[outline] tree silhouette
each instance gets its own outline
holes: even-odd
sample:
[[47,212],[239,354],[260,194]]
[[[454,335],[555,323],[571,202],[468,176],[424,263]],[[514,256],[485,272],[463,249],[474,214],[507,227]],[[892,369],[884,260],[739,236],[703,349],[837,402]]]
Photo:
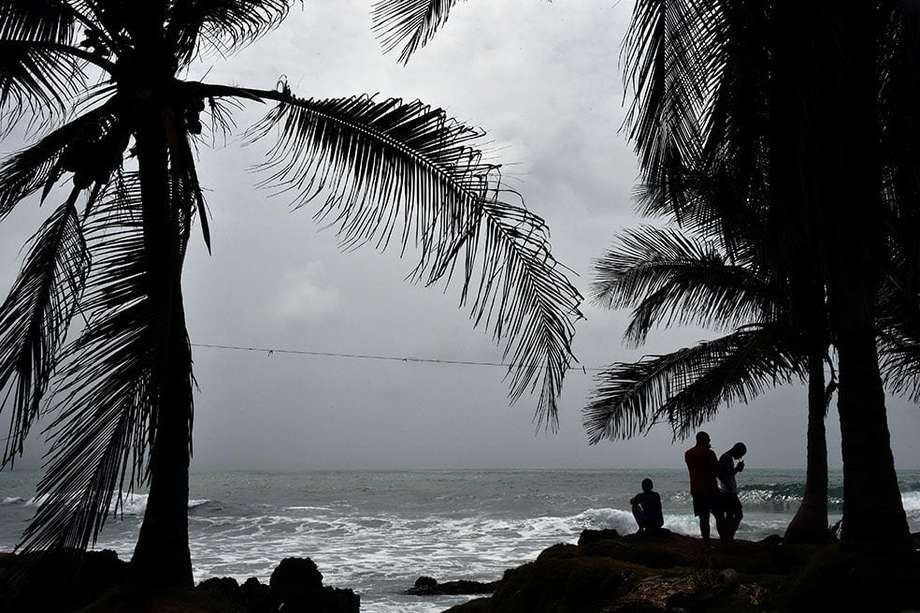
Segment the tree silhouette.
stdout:
[[[315,217],[336,227],[341,241],[347,248],[369,243],[382,251],[392,244],[420,253],[411,278],[429,286],[455,279],[475,325],[490,331],[512,365],[509,371],[511,400],[537,391],[536,421],[553,428],[563,377],[573,358],[570,344],[581,298],[551,254],[546,225],[501,183],[500,167],[488,162],[481,151],[484,133],[418,101],[380,100],[364,95],[323,100],[297,97],[286,87],[264,90],[184,80],[178,76],[202,55],[228,56],[278,26],[289,15],[291,0],[1,0],[0,11],[0,119],[6,132],[24,124],[43,134],[36,142],[6,159],[0,167],[0,220],[30,196],[53,197],[55,185],[67,185],[67,195],[32,238],[23,268],[0,312],[0,389],[11,427],[2,463],[12,464],[45,405],[58,411],[48,429],[51,448],[37,494],[47,498],[24,535],[24,548],[85,547],[95,540],[114,504],[138,484],[149,484],[148,503],[131,566],[137,583],[190,586],[192,579],[187,530],[188,476],[192,421],[192,356],[183,308],[182,267],[195,220],[210,246],[207,211],[194,155],[203,131],[231,131],[233,110],[244,103],[271,103],[275,107],[247,133],[251,139],[277,138],[263,169],[266,184],[289,196],[300,207],[320,197]],[[78,312],[85,323],[76,339],[68,340],[68,330]]]
[[[597,374],[597,388],[584,412],[584,423],[590,444],[645,434],[657,423],[668,423],[676,439],[686,439],[724,407],[740,402],[744,403],[774,387],[798,380],[808,384],[807,470],[803,499],[785,534],[788,542],[827,542],[829,537],[827,504],[828,477],[825,417],[837,384],[829,346],[822,359],[814,360],[809,351],[809,331],[800,329],[791,316],[788,297],[778,278],[772,277],[748,256],[733,257],[717,239],[709,240],[679,229],[647,226],[623,232],[610,250],[595,265],[594,300],[611,309],[633,309],[624,340],[635,347],[644,343],[651,329],[693,324],[729,334],[663,355],[649,356],[635,363],[616,363]],[[920,377],[917,329],[911,327],[910,317],[916,310],[905,311],[889,274],[880,298],[879,345],[887,383],[893,392],[916,396]],[[832,379],[826,383],[824,362],[831,365]],[[756,253],[751,248],[735,250],[742,255]]]
[[[787,3],[638,0],[624,48],[627,80],[636,91],[626,125],[640,157],[643,179],[653,193],[649,208],[721,232],[730,250],[738,228],[753,220],[765,229],[759,255],[788,290],[792,319],[809,334],[809,351],[814,359],[826,345],[825,324],[837,350],[839,365],[838,411],[840,416],[844,470],[844,540],[851,544],[906,548],[908,532],[891,451],[877,345],[878,298],[884,270],[890,263],[893,242],[904,259],[895,269],[904,295],[915,297],[918,277],[917,214],[916,143],[919,89],[911,75],[920,62],[920,21],[912,3]],[[700,189],[707,193],[707,206],[698,207]],[[886,232],[894,219],[898,232]]]
[[749,257],[734,258],[722,245],[672,228],[645,227],[623,233],[618,241],[596,264],[595,299],[608,308],[633,308],[625,339],[630,344],[641,345],[652,328],[688,324],[729,331],[727,335],[664,355],[648,357],[634,363],[616,363],[597,375],[597,388],[584,412],[584,423],[590,444],[643,434],[659,421],[669,423],[676,439],[686,439],[726,405],[748,401],[775,386],[798,380],[809,383],[806,485],[802,503],[787,532],[790,542],[826,542],[828,538],[827,497],[828,483],[824,419],[837,381],[825,385],[824,360],[809,360],[807,337],[791,320],[787,298],[780,283],[764,271]]

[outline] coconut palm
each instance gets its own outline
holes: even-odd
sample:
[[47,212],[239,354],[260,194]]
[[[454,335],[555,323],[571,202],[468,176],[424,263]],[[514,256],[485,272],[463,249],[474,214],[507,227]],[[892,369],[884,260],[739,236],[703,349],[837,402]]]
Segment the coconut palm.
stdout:
[[[727,405],[748,401],[775,386],[796,381],[808,382],[808,409],[806,482],[802,501],[786,532],[786,542],[825,542],[829,539],[827,501],[828,477],[825,417],[837,384],[834,368],[826,385],[824,363],[833,364],[827,345],[822,359],[815,360],[809,350],[811,331],[799,328],[791,318],[788,297],[782,286],[753,260],[729,253],[722,244],[678,229],[647,226],[623,232],[615,245],[595,265],[594,300],[608,308],[633,310],[624,341],[641,346],[652,328],[689,324],[730,332],[724,336],[664,355],[651,356],[634,363],[615,363],[597,375],[597,388],[584,412],[584,423],[590,444],[642,435],[659,422],[669,423],[676,439],[685,439]],[[879,300],[879,344],[886,381],[891,391],[917,397],[920,380],[920,358],[915,305],[907,310],[889,274]],[[736,254],[752,253],[751,249],[737,249]]]
[[[654,327],[692,324],[729,332],[721,337],[664,355],[651,356],[634,363],[616,363],[596,375],[597,388],[584,412],[584,423],[590,444],[642,435],[658,422],[669,423],[676,439],[685,439],[726,405],[747,401],[775,386],[794,381],[808,381],[808,438],[806,482],[802,503],[786,534],[790,542],[826,542],[828,538],[826,437],[824,422],[828,404],[836,384],[833,380],[825,387],[824,359],[810,361],[806,335],[790,323],[786,295],[778,281],[759,268],[750,258],[734,257],[720,244],[678,229],[647,226],[622,233],[616,245],[597,262],[593,296],[603,307],[633,309],[624,340],[630,345],[641,345]],[[830,360],[825,346],[824,358]]]
[[570,345],[580,297],[550,253],[546,225],[502,185],[499,167],[486,161],[481,150],[484,133],[418,101],[380,100],[364,95],[331,99],[300,98],[283,85],[270,91],[181,79],[201,55],[226,57],[279,25],[290,12],[291,0],[0,0],[0,119],[6,132],[28,125],[41,136],[0,165],[0,220],[31,196],[62,201],[33,236],[21,271],[0,311],[0,396],[11,426],[2,464],[11,465],[45,406],[58,411],[48,428],[50,447],[38,494],[48,499],[24,534],[24,548],[86,547],[95,540],[108,515],[134,486],[149,484],[148,504],[131,564],[136,582],[188,586],[192,580],[187,531],[188,476],[193,406],[192,355],[183,307],[182,268],[195,221],[209,246],[208,216],[194,153],[205,135],[232,129],[232,111],[245,104],[272,104],[266,118],[247,132],[251,139],[275,138],[263,180],[302,206],[320,197],[314,216],[334,226],[346,247],[370,243],[381,250],[393,243],[420,253],[411,278],[431,286],[459,277],[460,296],[475,324],[489,330],[508,358],[512,400],[537,390],[536,420],[553,427],[563,376],[572,359]]
[[[760,258],[787,286],[792,317],[802,330],[822,330],[825,320],[837,351],[839,366],[838,411],[840,415],[844,472],[844,541],[903,548],[909,535],[893,462],[876,340],[877,298],[888,254],[886,240],[898,241],[907,259],[899,281],[916,289],[918,185],[916,175],[919,89],[911,75],[920,62],[920,22],[912,2],[840,3],[725,2],[638,0],[625,46],[626,77],[636,90],[627,126],[641,161],[643,180],[656,191],[655,208],[683,217],[705,213],[730,244],[737,225],[754,216],[765,229]],[[721,197],[699,210],[695,205],[695,176],[726,177]],[[886,239],[885,221],[887,215],[915,222],[899,224],[899,233]],[[817,338],[808,341],[815,354],[822,341]]]

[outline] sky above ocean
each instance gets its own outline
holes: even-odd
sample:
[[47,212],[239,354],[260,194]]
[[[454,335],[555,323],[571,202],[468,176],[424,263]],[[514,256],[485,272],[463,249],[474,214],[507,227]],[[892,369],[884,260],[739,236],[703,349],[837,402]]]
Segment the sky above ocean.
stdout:
[[[308,0],[277,31],[227,61],[214,57],[196,66],[189,77],[270,88],[284,75],[298,96],[334,97],[365,93],[423,99],[462,120],[486,128],[509,185],[520,191],[531,209],[548,219],[556,256],[579,274],[575,283],[587,296],[591,261],[600,255],[619,229],[641,223],[631,198],[637,172],[634,155],[620,129],[624,116],[619,50],[632,3],[603,0],[480,0],[458,4],[446,28],[405,67],[383,54],[370,29],[369,0]],[[681,466],[683,445],[674,446],[665,427],[640,440],[586,446],[580,414],[592,387],[590,373],[575,371],[568,376],[560,410],[561,431],[553,437],[535,433],[530,419],[536,400],[526,398],[509,408],[502,369],[195,349],[197,381],[194,466],[198,469],[236,469]],[[414,260],[367,249],[341,254],[332,232],[319,230],[306,210],[291,212],[285,199],[254,188],[258,177],[247,170],[265,157],[264,145],[243,146],[242,138],[200,150],[201,172],[212,217],[213,255],[194,237],[184,277],[191,341],[201,343],[496,362],[501,351],[457,309],[458,292],[412,286],[403,281]],[[727,407],[709,427],[717,451],[746,440],[750,466],[796,468],[804,465],[805,390],[791,385],[742,406]],[[575,352],[587,368],[668,351],[714,335],[696,328],[653,333],[646,348],[628,348],[621,341],[627,314],[606,312],[588,304],[576,335]],[[50,209],[29,201],[0,226],[0,286],[8,288],[19,266],[20,248]],[[907,400],[889,400],[895,459],[901,468],[920,467],[920,447],[915,444],[920,412]],[[828,421],[830,466],[840,466],[838,425],[832,413]],[[253,105],[236,115],[241,132],[268,110]],[[37,435],[21,466],[39,466],[42,446]],[[20,133],[3,142],[2,151],[12,151],[23,141]]]

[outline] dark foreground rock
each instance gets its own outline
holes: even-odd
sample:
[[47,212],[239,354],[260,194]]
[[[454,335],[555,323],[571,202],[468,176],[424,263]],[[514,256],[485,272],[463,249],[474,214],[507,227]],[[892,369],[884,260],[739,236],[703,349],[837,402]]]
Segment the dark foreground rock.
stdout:
[[403,594],[421,596],[456,595],[473,595],[490,594],[495,591],[499,583],[498,581],[488,582],[482,582],[466,580],[449,581],[440,583],[432,577],[422,576],[417,579],[413,587],[406,590]]
[[785,545],[773,538],[761,543],[738,541],[729,551],[717,547],[706,551],[699,539],[668,533],[621,536],[609,532],[585,531],[576,545],[560,544],[543,551],[535,561],[506,572],[492,597],[477,599],[451,609],[448,613],[611,613],[722,612],[745,613],[757,611],[876,611],[880,612],[920,609],[920,562],[916,551],[896,558],[852,554],[835,545]]
[[52,553],[20,555],[0,554],[0,612],[12,611],[104,613],[274,613],[280,610],[286,613],[359,613],[360,597],[352,591],[322,585],[322,576],[314,563],[307,558],[289,558],[282,561],[271,576],[270,585],[262,584],[257,578],[250,578],[241,585],[234,578],[211,578],[188,590],[173,590],[154,593],[136,591],[128,582],[128,564],[119,560],[113,551],[83,552],[67,550]]
[[119,560],[115,551],[85,552],[67,549],[48,553],[16,555],[10,554],[0,554],[0,611],[67,611],[80,609],[96,601],[109,591],[123,584],[127,577],[128,564]]

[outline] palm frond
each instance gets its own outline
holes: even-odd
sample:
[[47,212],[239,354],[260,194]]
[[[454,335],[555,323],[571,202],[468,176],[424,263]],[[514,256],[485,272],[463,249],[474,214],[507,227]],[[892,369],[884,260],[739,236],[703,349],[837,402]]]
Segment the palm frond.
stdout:
[[148,294],[148,260],[144,248],[139,180],[133,174],[110,183],[87,223],[86,235],[95,263],[80,307],[90,315],[85,331],[63,352],[61,382],[55,391],[55,406],[60,414],[47,430],[51,443],[44,472],[36,493],[45,500],[24,535],[22,546],[27,550],[61,547],[84,548],[95,540],[113,505],[113,498],[134,486],[144,473],[147,444],[151,437],[151,414],[156,401],[151,387],[152,353],[157,342]]
[[38,418],[42,400],[56,365],[57,352],[63,342],[83,289],[89,267],[89,259],[75,202],[79,191],[75,189],[69,199],[52,214],[33,238],[30,253],[8,297],[0,308],[0,412],[11,409],[9,434],[0,466],[10,463],[20,454],[33,422]]
[[322,192],[328,197],[315,216],[336,226],[343,246],[352,247],[369,242],[382,250],[394,239],[405,249],[413,243],[422,254],[412,277],[429,285],[450,280],[458,264],[461,268],[461,304],[470,304],[473,322],[490,330],[513,364],[510,373],[512,401],[535,389],[543,376],[535,418],[542,425],[556,427],[557,401],[565,372],[572,362],[571,341],[581,298],[551,254],[548,231],[543,220],[522,206],[506,201],[510,193],[501,186],[499,168],[486,162],[477,147],[484,134],[450,119],[439,109],[433,109],[420,102],[405,103],[392,99],[379,102],[369,97],[322,100],[304,100],[291,97],[281,103],[252,133],[259,138],[279,126],[280,138],[264,168],[270,173],[266,182],[294,196],[297,205],[304,205]]
[[594,300],[610,308],[633,308],[631,319],[625,336],[628,341],[637,345],[643,342],[652,328],[677,324],[694,324],[721,329],[731,329],[748,323],[769,321],[776,316],[781,298],[775,288],[753,266],[734,263],[714,244],[677,229],[643,226],[622,233],[616,245],[595,263]]
[[908,396],[914,402],[920,402],[920,334],[915,330],[911,330],[898,326],[893,326],[879,331],[879,349],[880,367],[886,386],[891,392]]
[[595,376],[597,387],[583,413],[583,423],[590,443],[595,444],[604,439],[615,440],[629,438],[645,432],[657,423],[668,422],[676,439],[684,438],[716,414],[720,407],[738,402],[746,402],[770,388],[807,375],[805,361],[796,341],[782,326],[749,326],[713,341],[709,341],[665,355],[648,357],[635,363],[616,363]]
[[401,47],[399,62],[407,63],[413,54],[428,43],[439,29],[446,23],[451,9],[456,5],[458,0],[378,0],[372,7],[372,27],[387,53]]
[[188,62],[200,51],[202,46],[223,54],[227,54],[256,40],[279,25],[287,16],[295,0],[177,0],[172,6],[169,18],[168,35],[173,41],[183,62]]
[[0,0],[0,40],[40,41],[44,42],[67,43],[72,42],[76,32],[75,12],[70,3],[64,0]]
[[[20,201],[42,190],[45,196],[57,181],[67,172],[65,167],[69,165],[64,158],[74,144],[86,139],[87,135],[105,135],[110,133],[114,122],[113,118],[114,106],[111,101],[94,109],[53,131],[36,143],[6,159],[0,167],[0,220],[4,219]],[[104,157],[97,151],[96,157]]]
[[635,95],[627,113],[626,122],[630,139],[634,140],[645,182],[673,186],[677,194],[684,169],[691,167],[702,146],[701,126],[711,103],[714,67],[719,58],[723,42],[720,4],[701,0],[637,0],[632,20],[624,42],[623,55],[627,85],[634,90]]
[[69,103],[86,89],[86,75],[79,60],[75,57],[56,48],[29,41],[0,40],[0,130],[7,130],[24,117],[28,117],[31,124],[40,124],[65,115],[70,110]]

